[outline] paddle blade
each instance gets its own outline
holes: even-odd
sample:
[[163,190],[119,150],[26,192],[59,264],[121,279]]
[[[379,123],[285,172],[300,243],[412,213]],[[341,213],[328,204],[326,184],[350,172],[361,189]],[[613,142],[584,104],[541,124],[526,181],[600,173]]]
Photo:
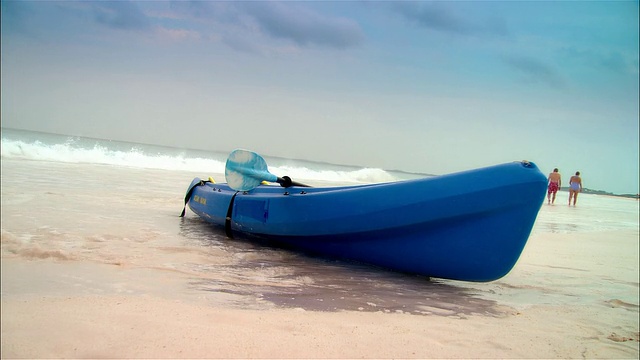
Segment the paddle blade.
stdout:
[[277,182],[277,176],[269,173],[266,161],[257,153],[242,149],[237,149],[230,154],[227,160],[225,168],[225,175],[228,185],[233,189],[239,191],[248,191],[253,189],[259,185],[263,181]]

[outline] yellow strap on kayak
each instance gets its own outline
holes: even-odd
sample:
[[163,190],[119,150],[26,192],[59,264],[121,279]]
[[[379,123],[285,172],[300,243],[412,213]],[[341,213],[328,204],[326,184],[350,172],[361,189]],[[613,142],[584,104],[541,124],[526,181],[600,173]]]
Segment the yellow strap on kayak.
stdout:
[[213,178],[211,177],[208,178],[209,182],[212,182],[210,183],[215,184],[215,182]]

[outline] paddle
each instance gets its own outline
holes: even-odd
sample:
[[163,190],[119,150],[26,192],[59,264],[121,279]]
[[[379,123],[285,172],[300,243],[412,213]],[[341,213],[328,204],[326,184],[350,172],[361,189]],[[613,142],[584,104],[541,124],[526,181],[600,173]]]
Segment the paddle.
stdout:
[[227,160],[225,170],[226,181],[231,188],[238,191],[248,191],[257,187],[262,181],[277,182],[283,187],[297,186],[306,187],[310,186],[294,182],[287,176],[279,177],[269,172],[266,161],[257,153],[242,149],[237,149],[232,151]]

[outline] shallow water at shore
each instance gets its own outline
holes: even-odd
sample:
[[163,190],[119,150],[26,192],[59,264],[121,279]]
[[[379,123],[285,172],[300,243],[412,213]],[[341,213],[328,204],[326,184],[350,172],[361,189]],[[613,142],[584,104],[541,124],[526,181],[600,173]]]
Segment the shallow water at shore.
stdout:
[[[418,312],[426,298],[423,293],[433,293],[430,299],[444,297],[442,303],[460,303],[445,297],[482,292],[486,285],[428,278],[392,272],[364,265],[318,258],[295,252],[274,248],[244,239],[227,239],[222,229],[209,225],[189,211],[184,219],[176,217],[182,204],[182,193],[191,176],[167,171],[131,169],[109,166],[3,160],[2,194],[3,216],[3,254],[32,259],[52,259],[69,262],[86,261],[124,266],[161,269],[193,275],[192,288],[261,298],[285,305],[324,309],[368,309],[393,311],[401,310]],[[598,271],[598,279],[613,279],[607,286],[630,287],[623,301],[633,302],[634,287],[638,284],[637,269],[638,244],[632,238],[637,232],[638,201],[596,196],[583,196],[578,207],[559,205],[543,205],[522,259],[507,279],[520,281],[520,274],[529,270],[531,287],[551,280],[546,293],[553,293],[554,285],[570,276],[579,279],[581,272],[587,275]],[[539,259],[535,249],[543,243],[556,248],[555,258]],[[579,293],[577,298],[588,299],[589,293]]]

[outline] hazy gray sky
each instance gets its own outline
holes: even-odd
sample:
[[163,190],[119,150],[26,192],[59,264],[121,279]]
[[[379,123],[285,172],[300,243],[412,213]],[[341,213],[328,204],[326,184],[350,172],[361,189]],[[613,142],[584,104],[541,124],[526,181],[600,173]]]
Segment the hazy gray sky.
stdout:
[[542,2],[509,1],[439,2],[302,2],[2,1],[2,127],[7,127],[192,148],[226,151],[242,147],[267,155],[439,174],[523,159],[536,162],[545,174],[559,167],[565,184],[572,173],[581,170],[586,187],[622,193],[638,193],[638,95],[638,1]]

